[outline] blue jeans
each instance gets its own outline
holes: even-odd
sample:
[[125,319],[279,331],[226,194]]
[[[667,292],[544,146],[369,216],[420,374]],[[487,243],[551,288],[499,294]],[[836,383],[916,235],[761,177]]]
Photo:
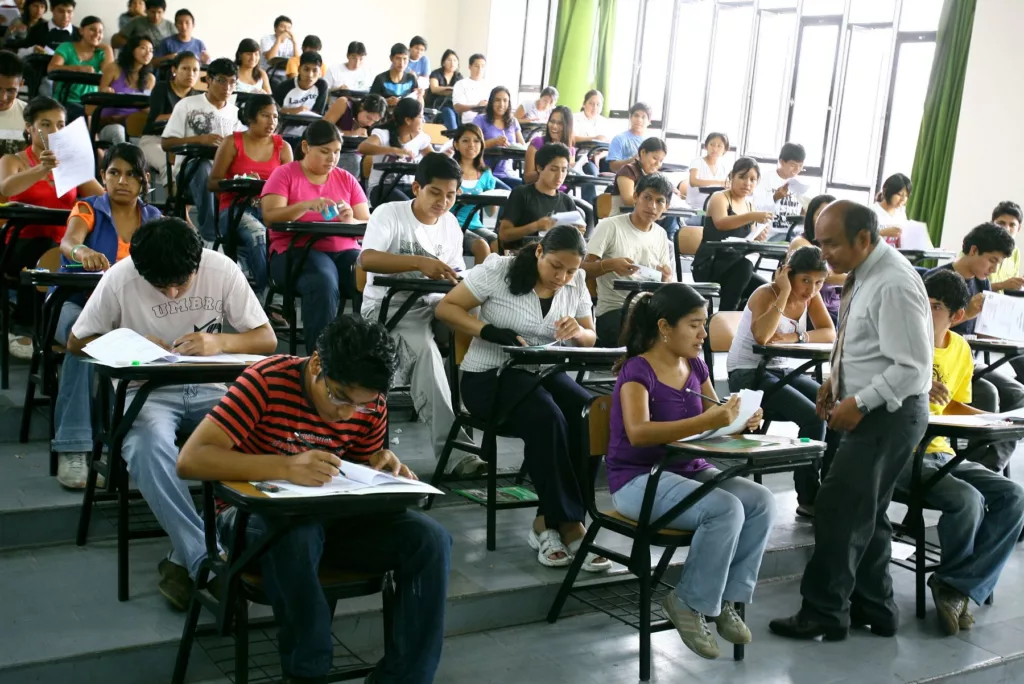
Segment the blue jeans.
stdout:
[[[66,353],[62,366],[55,409],[55,436],[51,444],[53,451],[60,453],[78,453],[91,452],[93,448],[93,437],[91,404],[94,373],[93,366],[82,357]],[[82,306],[70,300],[62,305],[55,336],[57,341],[66,346],[72,328],[82,310]]]
[[[941,563],[936,573],[942,580],[979,604],[991,594],[1024,526],[1024,487],[980,464],[964,461],[935,484],[926,500],[927,504],[942,511],[938,526],[941,549]],[[925,454],[921,478],[927,480],[949,459],[944,453]],[[912,468],[912,459],[903,470],[898,481],[899,488],[909,491]]]
[[[262,211],[255,207],[247,207],[244,212],[238,225],[236,235],[238,247],[238,256],[245,261],[253,278],[256,292],[261,294],[265,289],[268,282],[266,236],[266,228],[262,221]],[[220,235],[225,236],[229,228],[229,210],[225,208],[220,215],[218,231]]]
[[[398,514],[343,520],[327,525],[314,520],[293,526],[259,558],[265,589],[280,627],[278,648],[285,677],[323,677],[332,665],[333,645],[331,631],[333,617],[318,580],[318,568],[323,558],[335,566],[359,572],[393,572],[397,587],[392,634],[385,635],[386,650],[373,675],[378,684],[428,684],[433,681],[442,651],[452,538],[438,522],[417,512],[405,511]],[[247,543],[255,543],[268,530],[268,521],[257,515],[250,516],[246,531]],[[236,517],[233,508],[217,517],[221,537],[230,533]]]
[[[170,560],[186,569],[193,578],[206,554],[204,524],[194,504],[186,482],[178,477],[176,470],[178,451],[176,436],[179,431],[189,434],[224,396],[224,385],[183,385],[158,388],[151,393],[123,441],[122,454],[132,478],[163,529],[170,537],[173,547]],[[126,405],[130,405],[136,391],[129,390]]]
[[[344,302],[343,298],[355,300],[359,293],[355,290],[354,265],[359,255],[359,250],[354,249],[330,253],[313,250],[310,252],[296,283],[295,290],[301,297],[301,309],[307,355],[315,351],[315,343],[320,334],[337,315]],[[275,283],[284,286],[287,259],[284,252],[273,254],[270,261],[270,273]],[[295,248],[292,261],[297,262],[303,248]]]
[[[768,489],[744,478],[732,478],[724,482],[673,521],[671,528],[695,531],[680,580],[675,589],[676,596],[694,610],[708,616],[718,616],[723,600],[751,603],[763,555],[776,514],[775,498]],[[712,467],[694,474],[690,477],[668,472],[663,473],[660,479],[651,517],[655,520],[719,472]],[[650,474],[637,476],[612,495],[613,505],[618,512],[635,520],[639,518],[645,490]]]
[[447,130],[456,130],[459,126],[459,117],[453,107],[448,106],[441,108],[440,113],[442,122]]
[[208,161],[190,162],[194,172],[189,186],[196,211],[198,223],[197,228],[204,241],[213,242],[217,236],[217,229],[214,214],[214,203],[213,194],[207,187],[208,178],[212,168],[212,162]]

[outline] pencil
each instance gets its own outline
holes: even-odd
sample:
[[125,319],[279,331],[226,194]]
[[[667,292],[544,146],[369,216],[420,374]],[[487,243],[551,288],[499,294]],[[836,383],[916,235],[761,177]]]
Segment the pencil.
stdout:
[[[322,450],[319,449],[304,438],[297,432],[292,432],[297,441],[299,442],[308,449],[313,450]],[[339,467],[338,469],[339,473],[342,477],[347,477],[343,471]]]
[[727,402],[712,398],[690,389],[686,387],[685,391],[691,394],[693,394],[705,400],[713,403],[719,405],[723,405]]

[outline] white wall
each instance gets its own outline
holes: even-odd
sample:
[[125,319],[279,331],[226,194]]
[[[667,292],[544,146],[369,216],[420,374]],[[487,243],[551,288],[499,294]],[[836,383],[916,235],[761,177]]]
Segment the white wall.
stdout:
[[[967,67],[942,239],[942,247],[958,250],[963,237],[971,228],[989,219],[991,209],[1001,200],[1011,200],[1024,204],[1024,186],[1016,169],[1017,162],[1024,157],[1024,131],[1021,114],[1024,109],[1024,93],[1019,86],[1020,73],[1024,73],[1024,52],[1016,47],[1020,42],[1020,27],[1024,25],[1024,2],[1020,0],[978,0]],[[1019,234],[1017,243],[1024,244],[1024,239]]]

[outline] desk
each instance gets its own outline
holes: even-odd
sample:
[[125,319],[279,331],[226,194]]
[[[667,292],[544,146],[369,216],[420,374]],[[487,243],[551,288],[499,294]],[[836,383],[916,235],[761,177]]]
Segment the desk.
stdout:
[[317,121],[322,120],[322,115],[310,112],[305,114],[285,113],[279,114],[279,133],[283,132],[289,126],[305,128],[307,126]]
[[82,106],[92,106],[96,108],[89,118],[90,124],[90,132],[93,138],[97,138],[102,127],[101,120],[103,110],[109,108],[134,108],[139,110],[146,109],[150,106],[151,100],[150,96],[146,95],[122,93],[92,92],[82,96],[81,100]]
[[526,122],[520,122],[520,126],[524,140],[529,140],[533,135],[546,132],[547,128],[547,122],[538,122],[528,121]]
[[753,345],[753,352],[762,356],[757,369],[755,377],[755,389],[759,386],[762,378],[767,369],[767,365],[770,360],[776,358],[789,358],[806,361],[784,375],[780,382],[776,383],[765,392],[762,401],[762,406],[767,398],[792,382],[795,377],[802,375],[813,366],[815,370],[814,376],[816,381],[820,386],[823,382],[823,364],[829,361],[831,357],[832,344],[824,345],[810,343],[793,343],[787,344]]
[[350,99],[358,101],[363,99],[369,95],[369,91],[351,90],[344,87],[340,87],[329,91],[329,95],[333,97],[346,97]]
[[[48,73],[45,77],[55,83],[54,90],[54,96],[62,105],[67,106],[71,85],[89,85],[98,87],[101,80],[101,74],[62,70],[56,70]],[[65,87],[60,88],[61,84]]]
[[[624,291],[628,293],[622,307],[622,322],[624,326],[628,316],[628,312],[633,299],[641,292],[655,292],[665,285],[676,281],[663,282],[657,281],[640,281],[624,279],[615,279],[613,283],[613,290]],[[721,286],[717,283],[686,283],[705,298],[708,303],[708,320],[714,313],[713,298],[719,296]]]
[[[976,336],[966,336],[967,341],[973,352],[984,354],[986,367],[980,370],[974,370],[974,379],[982,378],[1001,366],[1024,355],[1024,343],[992,338],[980,338]],[[1004,356],[993,364],[989,363],[991,353],[1000,353]]]
[[577,141],[575,146],[578,150],[590,152],[596,150],[609,150],[610,143],[606,141],[594,140],[590,140],[588,141]]
[[416,163],[404,161],[390,161],[388,162],[380,162],[373,164],[373,169],[382,172],[378,185],[385,187],[389,175],[394,175],[395,179],[390,188],[387,188],[386,193],[380,194],[379,197],[384,198],[388,198],[401,182],[403,176],[415,174],[417,165]]
[[218,231],[218,235],[213,247],[214,252],[223,244],[225,254],[233,260],[237,260],[237,239],[239,226],[246,209],[256,198],[260,197],[266,181],[262,179],[238,178],[236,179],[224,179],[220,181],[218,186],[221,192],[234,194],[235,196],[228,208],[228,226],[226,234],[220,235],[220,212],[225,208],[219,206],[220,198],[216,196],[215,209],[216,224]]
[[612,186],[615,182],[615,176],[594,176],[583,174],[570,173],[566,177],[564,184],[570,188],[586,185],[591,185],[605,187]]
[[356,136],[344,135],[342,138],[342,153],[356,153],[359,145],[368,138],[365,136]]
[[898,251],[906,257],[912,264],[917,265],[922,261],[932,259],[940,261],[951,261],[956,257],[955,253],[938,249],[911,249],[899,248]]
[[663,163],[660,168],[660,172],[665,173],[683,173],[688,171],[690,167],[688,165],[676,163]]
[[1001,293],[1007,296],[1014,297],[1024,297],[1024,290],[1002,290]]
[[[167,152],[181,158],[181,162],[178,168],[173,195],[169,200],[170,209],[169,214],[184,219],[187,207],[186,193],[201,163],[205,161],[213,162],[217,149],[216,145],[186,144],[170,148]],[[168,179],[173,175],[173,167],[168,159]]]
[[781,261],[788,253],[789,245],[785,243],[777,243],[746,241],[715,241],[711,242],[702,242],[700,246],[712,250],[712,269],[715,260],[720,252],[737,252],[744,256],[748,254],[758,254],[759,258],[754,268],[759,270],[761,260],[766,257]]
[[468,230],[471,223],[475,215],[482,212],[485,207],[502,207],[508,202],[508,195],[488,194],[480,194],[474,195],[462,194],[457,197],[452,209],[456,213],[462,207],[468,206],[473,208],[467,216],[462,225],[462,229],[464,233]]
[[513,168],[522,171],[525,163],[526,149],[514,147],[496,147],[483,150],[485,159],[494,160],[511,161]]
[[[456,285],[446,280],[437,280],[391,275],[375,275],[373,285],[388,288],[385,296],[382,301],[378,320],[390,332],[419,299],[422,294],[445,294],[451,291]],[[402,292],[412,293],[400,306],[394,315],[389,321],[387,315],[392,298]]]

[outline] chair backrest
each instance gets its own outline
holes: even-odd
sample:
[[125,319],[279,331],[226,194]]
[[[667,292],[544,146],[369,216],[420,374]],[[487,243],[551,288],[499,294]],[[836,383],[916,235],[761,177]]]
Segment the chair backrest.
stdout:
[[[43,269],[54,273],[60,269],[61,261],[61,253],[59,247],[55,247],[46,251],[38,260],[36,266],[37,269]],[[44,286],[38,286],[37,291],[44,293],[48,292],[48,287]]]
[[677,246],[680,255],[694,255],[702,242],[703,232],[703,226],[685,226],[680,226],[677,235]]
[[444,125],[440,123],[425,123],[422,127],[423,132],[427,133],[431,138],[431,143],[438,145],[443,145],[449,142],[449,139],[442,134],[446,130]]
[[611,195],[607,193],[604,193],[597,196],[595,203],[595,209],[598,220],[611,216],[613,200]]
[[133,138],[141,137],[143,134],[143,130],[148,119],[148,111],[141,111],[129,115],[125,122],[125,127],[128,137]]
[[361,176],[363,180],[368,180],[371,174],[373,163],[374,157],[371,155],[365,155],[362,160],[361,165]]
[[711,352],[728,352],[737,333],[742,312],[736,311],[723,311],[713,315],[709,324],[709,338]]
[[610,438],[610,413],[612,397],[608,395],[599,396],[591,403],[588,422],[589,440],[589,455],[593,457],[607,454]]
[[362,294],[367,283],[367,272],[357,263],[354,269],[356,290]]

